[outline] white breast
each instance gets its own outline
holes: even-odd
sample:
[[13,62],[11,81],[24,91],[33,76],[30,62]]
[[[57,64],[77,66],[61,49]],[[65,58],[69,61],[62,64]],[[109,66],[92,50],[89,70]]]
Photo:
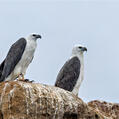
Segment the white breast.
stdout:
[[74,88],[72,92],[76,95],[78,95],[79,89],[82,82],[84,78],[84,64],[83,53],[82,55],[77,57],[79,58],[81,64],[80,73],[78,79]]
[[14,70],[6,80],[14,80],[18,75],[22,73],[24,76],[26,73],[26,71],[34,56],[34,53],[37,46],[37,44],[35,40],[26,40],[27,42],[26,47],[23,54],[21,59],[17,65],[16,66]]

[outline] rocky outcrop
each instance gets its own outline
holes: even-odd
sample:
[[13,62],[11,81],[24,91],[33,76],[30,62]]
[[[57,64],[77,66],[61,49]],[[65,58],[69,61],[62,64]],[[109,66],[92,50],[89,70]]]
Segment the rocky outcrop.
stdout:
[[88,106],[92,107],[97,113],[101,115],[106,119],[119,119],[119,104],[113,103],[108,103],[104,101],[100,101],[97,100],[93,101],[92,101],[88,103]]
[[[101,112],[103,108],[97,108],[101,106],[96,103],[91,102],[87,104],[82,101],[82,100],[71,93],[62,89],[56,87],[33,83],[28,83],[17,81],[13,81],[11,82],[6,82],[0,83],[0,119],[112,119],[110,118],[104,118],[106,117],[104,113],[101,113]],[[115,114],[116,116],[116,111]],[[114,118],[117,119],[119,118]]]

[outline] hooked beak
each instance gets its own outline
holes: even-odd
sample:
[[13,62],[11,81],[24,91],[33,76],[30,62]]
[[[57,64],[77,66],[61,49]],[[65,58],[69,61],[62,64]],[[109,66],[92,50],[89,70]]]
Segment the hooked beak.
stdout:
[[41,39],[42,38],[41,35],[36,35],[37,40],[39,37]]
[[85,50],[87,53],[87,48],[86,47],[82,47],[82,49],[80,49],[84,52]]

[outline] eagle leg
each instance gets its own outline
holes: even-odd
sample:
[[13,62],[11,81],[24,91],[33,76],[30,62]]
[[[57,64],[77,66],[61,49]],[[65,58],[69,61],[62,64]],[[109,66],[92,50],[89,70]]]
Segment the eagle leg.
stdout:
[[18,81],[24,81],[25,79],[24,80],[24,75],[22,74],[21,73],[18,77]]

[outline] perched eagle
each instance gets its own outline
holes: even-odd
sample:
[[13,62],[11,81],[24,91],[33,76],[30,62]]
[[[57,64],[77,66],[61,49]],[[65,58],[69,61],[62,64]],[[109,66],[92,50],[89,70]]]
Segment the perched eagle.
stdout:
[[26,38],[21,38],[12,45],[4,61],[1,63],[0,68],[0,82],[5,81],[15,80],[17,78],[20,80],[24,80],[24,76],[28,67],[32,60],[34,56],[34,54],[37,44],[36,42],[38,38],[41,38],[41,36],[37,34],[32,34],[30,35]]
[[84,77],[84,60],[83,55],[84,51],[87,51],[87,48],[85,47],[79,46],[75,46],[72,51],[72,55],[71,57],[64,65],[61,69],[57,77],[55,85],[57,87],[59,87],[74,93],[76,95],[78,95],[79,88]]

